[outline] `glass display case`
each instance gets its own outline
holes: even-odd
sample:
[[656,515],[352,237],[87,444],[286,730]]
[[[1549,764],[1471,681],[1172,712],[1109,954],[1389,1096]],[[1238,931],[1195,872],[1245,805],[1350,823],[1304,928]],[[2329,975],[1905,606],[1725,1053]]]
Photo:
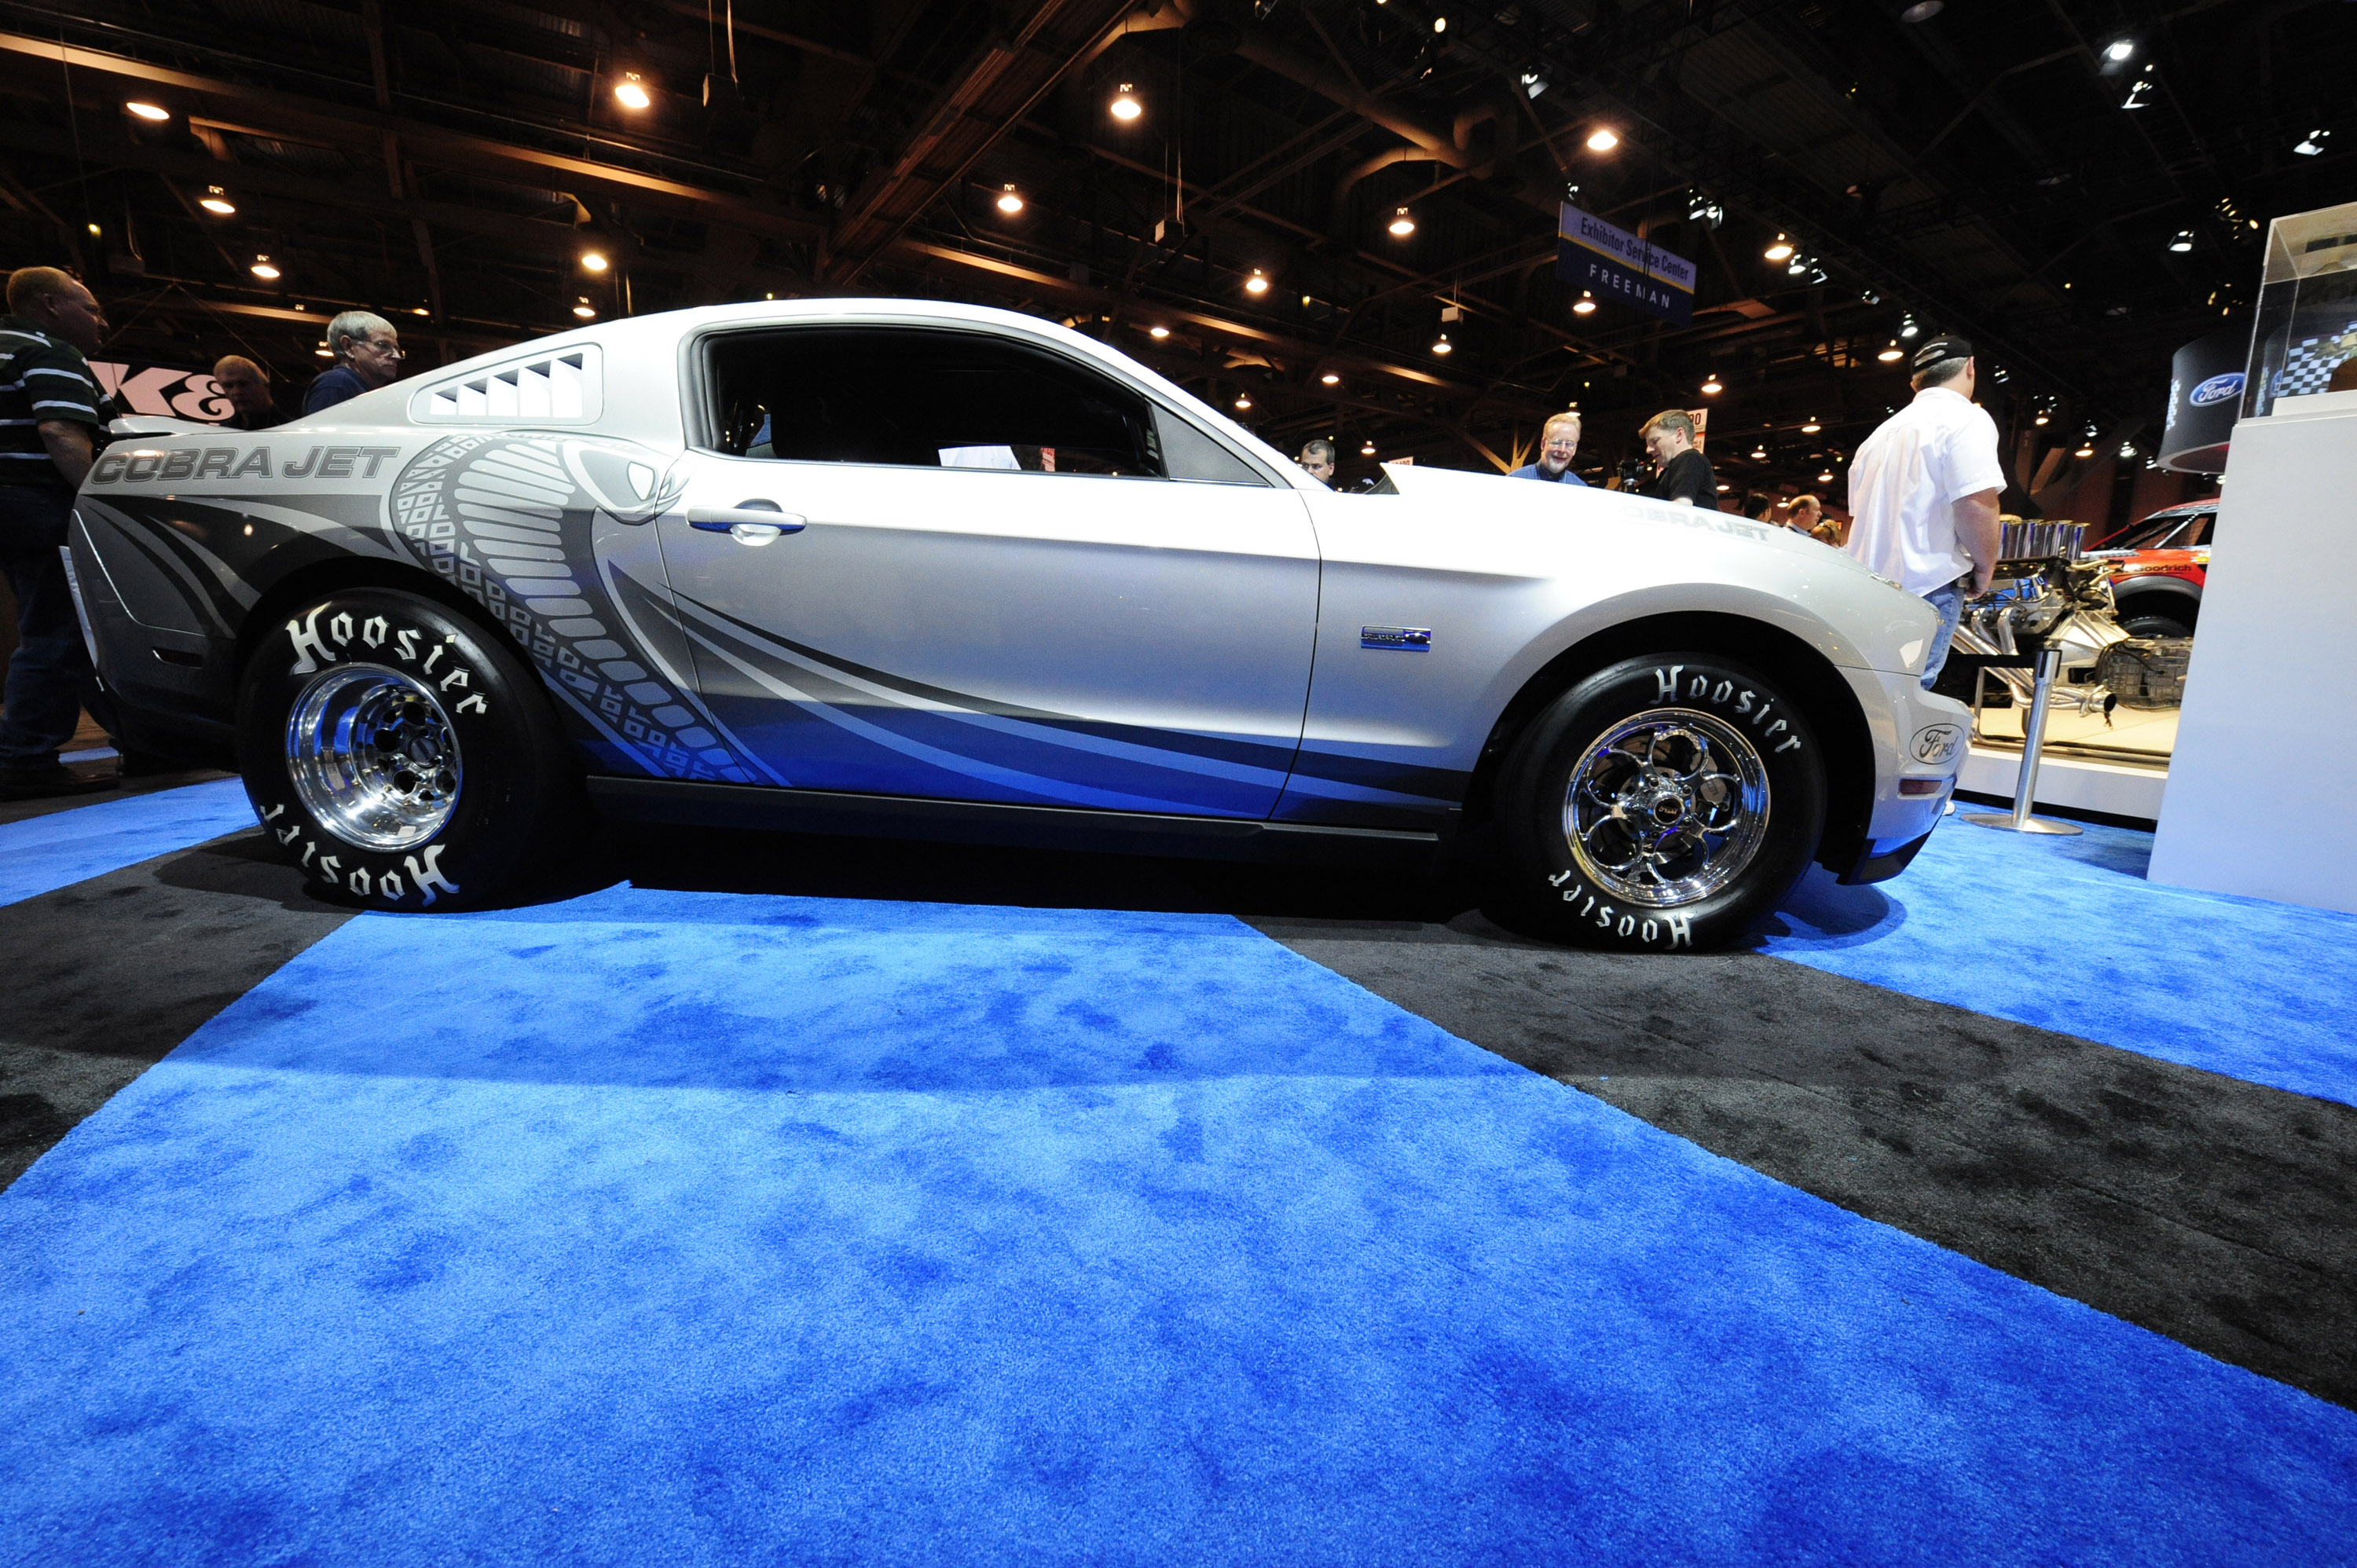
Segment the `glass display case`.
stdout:
[[2270,415],[2281,401],[2357,390],[2357,202],[2275,219],[2269,230],[2265,267],[2244,386],[2243,418]]

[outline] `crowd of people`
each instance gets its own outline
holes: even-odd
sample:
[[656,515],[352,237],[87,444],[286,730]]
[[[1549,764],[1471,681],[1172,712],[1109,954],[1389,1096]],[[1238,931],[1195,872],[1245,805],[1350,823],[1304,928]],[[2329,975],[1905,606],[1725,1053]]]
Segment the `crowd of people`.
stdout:
[[[1653,478],[1639,494],[1677,504],[1717,507],[1719,487],[1715,471],[1698,443],[1699,429],[1692,413],[1674,408],[1653,415],[1638,431],[1652,460]],[[1534,461],[1510,471],[1510,478],[1586,487],[1587,482],[1572,467],[1579,448],[1583,423],[1577,412],[1567,411],[1552,415],[1542,427]],[[1846,541],[1841,525],[1824,515],[1820,499],[1804,493],[1781,504],[1764,494],[1749,497],[1744,515],[1797,532],[1840,549]],[[1332,440],[1318,436],[1307,442],[1296,462],[1313,477],[1330,486],[1334,479],[1337,447]]]

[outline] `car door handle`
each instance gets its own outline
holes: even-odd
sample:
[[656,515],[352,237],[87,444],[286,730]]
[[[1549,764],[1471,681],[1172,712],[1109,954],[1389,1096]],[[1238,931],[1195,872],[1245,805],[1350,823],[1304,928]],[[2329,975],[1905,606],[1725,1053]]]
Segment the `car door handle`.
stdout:
[[696,530],[727,533],[745,544],[766,544],[783,534],[800,532],[807,526],[808,519],[801,515],[787,513],[771,505],[742,504],[728,508],[691,508],[688,512],[689,525]]

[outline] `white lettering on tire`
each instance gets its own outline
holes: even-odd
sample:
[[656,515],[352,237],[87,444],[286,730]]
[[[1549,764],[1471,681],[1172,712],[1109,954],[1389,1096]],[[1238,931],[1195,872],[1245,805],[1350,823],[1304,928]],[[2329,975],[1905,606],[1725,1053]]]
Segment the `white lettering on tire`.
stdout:
[[415,641],[419,634],[411,629],[404,628],[394,634],[398,657],[404,661],[414,660],[417,655]]
[[1566,870],[1546,879],[1550,886],[1559,889],[1562,901],[1577,907],[1571,918],[1583,920],[1594,914],[1593,925],[1620,938],[1635,937],[1649,947],[1661,940],[1672,950],[1679,947],[1693,948],[1691,915],[1665,912],[1641,921],[1632,913],[1620,913],[1609,904],[1598,908],[1594,895],[1572,879],[1574,873]]
[[361,626],[361,632],[363,642],[372,650],[381,647],[385,640],[389,630],[389,624],[385,618],[380,616],[371,618]]
[[[1719,679],[1715,685],[1708,675],[1696,674],[1684,681],[1684,700],[1732,709],[1736,714],[1749,719],[1751,727],[1760,732],[1763,742],[1792,727],[1786,719],[1770,720],[1774,705],[1773,700],[1761,700],[1753,689],[1738,689],[1731,679]],[[1654,667],[1657,701],[1667,702],[1680,700],[1680,686],[1686,666]],[[1801,737],[1794,734],[1772,747],[1775,755],[1802,746]]]
[[378,878],[378,894],[390,901],[398,902],[407,889],[398,872],[386,871]]
[[354,626],[350,613],[339,612],[329,623],[329,634],[340,647],[348,646],[354,634]]
[[456,896],[461,892],[460,887],[447,880],[438,869],[438,857],[444,846],[433,843],[425,851],[422,866],[418,855],[404,856],[404,864],[412,880],[423,895],[425,904],[430,906],[438,897],[436,889]]
[[372,890],[372,881],[370,872],[364,868],[358,868],[352,872],[346,884],[348,890],[358,895],[368,896]]
[[304,675],[315,672],[325,663],[334,662],[337,655],[325,645],[318,633],[317,621],[321,610],[314,608],[305,623],[291,619],[285,624],[297,660],[289,671],[290,675]]

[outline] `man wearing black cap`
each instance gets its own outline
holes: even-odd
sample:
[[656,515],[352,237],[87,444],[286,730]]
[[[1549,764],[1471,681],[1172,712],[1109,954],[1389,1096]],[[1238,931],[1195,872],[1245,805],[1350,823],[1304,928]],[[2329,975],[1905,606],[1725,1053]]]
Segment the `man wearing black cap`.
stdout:
[[1853,518],[1846,552],[1877,573],[1924,598],[1942,617],[1924,660],[1921,685],[1930,689],[1947,658],[1964,597],[1988,589],[2000,545],[1998,497],[2005,481],[1994,421],[1972,401],[1977,374],[1970,342],[1949,334],[1934,338],[1917,350],[1913,361],[1914,400],[1874,431],[1854,456],[1848,477],[1848,500]]

